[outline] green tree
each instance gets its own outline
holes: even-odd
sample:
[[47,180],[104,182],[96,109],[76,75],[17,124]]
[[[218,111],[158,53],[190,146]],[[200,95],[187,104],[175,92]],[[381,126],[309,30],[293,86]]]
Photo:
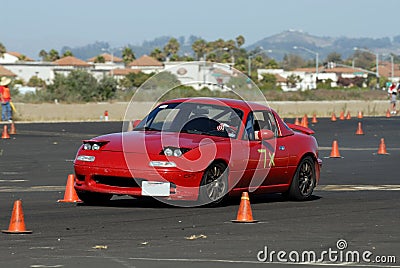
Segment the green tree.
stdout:
[[73,70],[66,76],[60,74],[56,74],[52,84],[46,87],[49,95],[52,99],[57,99],[61,101],[72,102],[87,102],[99,100],[98,83],[96,79],[92,75],[86,71],[82,70]]
[[167,44],[165,45],[163,49],[165,54],[167,57],[171,57],[173,55],[177,54],[180,48],[180,45],[177,39],[175,38],[171,38]]
[[283,68],[287,70],[293,70],[293,69],[302,67],[305,65],[305,61],[304,60],[301,56],[292,54],[285,54],[283,58],[282,65]]
[[73,54],[70,50],[66,50],[63,54],[62,57],[73,56]]
[[176,75],[173,74],[169,72],[161,72],[145,82],[142,86],[143,89],[157,89],[161,88],[164,89],[168,89],[173,88],[180,84],[179,80],[177,79]]
[[371,53],[366,52],[357,50],[354,54],[350,59],[352,62],[354,59],[354,63],[356,67],[359,67],[364,69],[371,70],[376,67],[376,56]]
[[124,78],[128,81],[125,81],[123,82],[126,88],[135,87],[140,87],[144,82],[150,78],[153,74],[146,74],[142,72],[138,72],[140,73],[130,73]]
[[126,65],[130,63],[131,62],[137,58],[135,57],[134,53],[130,47],[125,47],[122,52],[122,56],[123,60]]
[[274,60],[276,59],[269,59],[268,62],[267,62],[265,67],[269,69],[277,69],[279,68],[279,64]]
[[341,54],[340,54],[336,52],[333,52],[329,54],[328,55],[325,61],[327,63],[331,62],[340,63],[342,62]]
[[159,61],[164,61],[165,57],[164,53],[158,48],[154,48],[154,49],[150,54],[151,57],[157,59]]
[[240,35],[236,37],[236,42],[237,48],[240,48],[245,42],[245,38],[241,35]]
[[262,90],[267,90],[276,89],[277,87],[277,79],[275,75],[273,74],[268,73],[264,73],[263,75],[262,73],[262,78],[258,83],[259,88]]
[[36,76],[32,76],[29,80],[27,84],[28,86],[33,87],[37,87],[41,88],[45,86],[46,85],[45,81],[40,78],[39,77],[35,75]]
[[96,57],[94,61],[94,63],[105,63],[105,59],[103,55],[100,55],[96,56]]
[[111,99],[114,97],[117,90],[118,83],[115,79],[109,76],[104,76],[99,82],[97,88],[96,100],[101,101],[103,101]]
[[287,83],[290,88],[295,88],[299,82],[300,83],[302,81],[300,77],[300,76],[293,74],[287,77]]
[[4,53],[6,53],[6,48],[0,41],[0,57],[3,57]]
[[42,61],[47,61],[48,55],[48,54],[43,48],[39,53],[39,57],[43,58],[42,59]]
[[204,55],[207,49],[207,42],[203,39],[197,39],[192,45],[192,50],[196,53],[197,57],[197,59],[200,59],[200,57],[204,57]]
[[60,59],[60,57],[58,51],[54,49],[51,49],[48,54],[47,56],[48,61],[54,61]]

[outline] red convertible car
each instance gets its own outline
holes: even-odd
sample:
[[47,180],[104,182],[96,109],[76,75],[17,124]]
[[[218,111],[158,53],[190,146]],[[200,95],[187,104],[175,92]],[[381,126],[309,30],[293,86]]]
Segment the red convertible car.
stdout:
[[259,193],[282,193],[295,200],[309,199],[319,180],[321,161],[318,155],[318,145],[311,129],[291,124],[286,124],[273,109],[257,103],[228,99],[204,98],[186,98],[166,101],[160,104],[141,121],[136,120],[132,131],[103,135],[83,142],[77,153],[74,163],[76,178],[74,187],[80,199],[86,203],[99,203],[107,201],[114,195],[127,195],[135,197],[150,196],[167,201],[186,200],[197,201],[196,204],[220,203],[227,195],[239,195],[244,191]]

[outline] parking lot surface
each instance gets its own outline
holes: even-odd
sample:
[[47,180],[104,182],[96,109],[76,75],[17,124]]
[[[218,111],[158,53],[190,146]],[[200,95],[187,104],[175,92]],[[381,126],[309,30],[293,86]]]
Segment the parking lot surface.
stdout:
[[[122,122],[38,123],[16,124],[17,134],[8,139],[0,139],[0,230],[8,229],[13,205],[16,200],[22,200],[26,228],[33,234],[0,234],[0,267],[189,267],[262,267],[266,265],[282,267],[289,267],[296,262],[296,253],[313,252],[324,260],[320,262],[304,261],[302,266],[394,267],[400,267],[400,178],[399,174],[400,154],[400,117],[379,117],[332,121],[328,118],[319,119],[318,123],[308,125],[314,130],[320,149],[320,157],[323,161],[320,184],[315,191],[313,199],[306,202],[287,201],[278,194],[250,197],[253,216],[260,222],[255,224],[235,224],[230,221],[236,218],[240,198],[231,198],[227,204],[220,207],[183,208],[166,205],[153,200],[139,200],[127,197],[114,197],[109,204],[102,206],[90,206],[72,203],[57,203],[63,197],[68,174],[73,173],[73,160],[82,140],[102,134],[121,131]],[[345,258],[348,252],[371,253],[367,260],[349,260]],[[333,140],[338,140],[340,158],[329,158]],[[388,155],[376,154],[382,137],[385,142]],[[359,121],[362,125],[364,135],[355,135]],[[278,251],[283,252],[278,261]],[[336,260],[329,259],[336,256]]]

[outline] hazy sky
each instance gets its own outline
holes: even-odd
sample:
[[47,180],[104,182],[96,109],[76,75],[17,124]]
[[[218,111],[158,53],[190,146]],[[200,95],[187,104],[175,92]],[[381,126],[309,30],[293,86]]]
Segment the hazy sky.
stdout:
[[322,36],[373,37],[392,37],[400,34],[400,0],[250,0],[244,1],[222,0],[117,0],[110,1],[80,0],[0,0],[1,7],[0,40],[9,51],[17,51],[37,59],[40,50],[54,48],[59,50],[65,45],[73,47],[85,45],[97,41],[107,41],[114,47],[130,44],[140,44],[145,40],[151,40],[156,37],[168,35],[177,37],[195,35],[210,41],[218,38],[233,39],[240,34],[244,36],[248,45],[268,36],[290,29],[302,30],[313,35]]

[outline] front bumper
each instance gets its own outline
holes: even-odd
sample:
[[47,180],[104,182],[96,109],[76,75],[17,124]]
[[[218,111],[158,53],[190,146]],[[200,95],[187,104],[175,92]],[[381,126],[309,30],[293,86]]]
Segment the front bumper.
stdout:
[[192,201],[198,199],[200,182],[202,178],[202,172],[190,172],[186,171],[162,169],[136,170],[113,168],[95,167],[86,165],[76,164],[74,165],[76,177],[75,182],[75,189],[78,191],[86,191],[119,195],[127,195],[137,197],[142,196],[141,182],[145,181],[166,182],[170,182],[170,195],[167,197],[159,197],[171,200],[188,200]]

